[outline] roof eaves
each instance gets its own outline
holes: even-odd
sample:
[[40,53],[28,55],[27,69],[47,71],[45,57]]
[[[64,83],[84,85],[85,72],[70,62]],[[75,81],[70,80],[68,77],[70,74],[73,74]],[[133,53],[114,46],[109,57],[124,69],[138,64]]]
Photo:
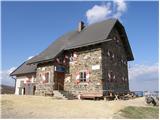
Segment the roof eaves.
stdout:
[[54,59],[55,58],[65,50],[63,48],[54,58],[46,59],[41,60],[33,62],[28,62],[27,65],[35,64],[39,64],[40,63],[53,61]]
[[33,74],[37,72],[28,72],[26,73],[20,73],[14,74],[11,76],[23,75],[29,74]]
[[19,69],[22,65],[26,63],[27,62],[24,62],[12,72],[8,75],[13,76],[17,74],[13,74],[15,71]]

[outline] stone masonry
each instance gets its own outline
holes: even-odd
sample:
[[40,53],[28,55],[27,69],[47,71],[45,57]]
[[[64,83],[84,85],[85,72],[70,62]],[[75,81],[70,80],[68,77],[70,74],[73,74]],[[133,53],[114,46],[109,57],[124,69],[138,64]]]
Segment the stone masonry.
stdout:
[[[102,72],[101,55],[101,50],[98,46],[98,48],[91,48],[87,49],[87,48],[74,51],[75,52],[76,52],[77,57],[72,61],[69,62],[69,74],[66,74],[64,89],[66,91],[71,91],[75,93],[76,94],[80,93],[78,92],[84,93],[97,92],[101,92],[102,90]],[[76,78],[79,74],[82,71],[87,71],[88,77],[86,81],[87,82],[79,82]]]
[[[129,89],[128,76],[128,71],[127,60],[125,50],[123,45],[123,41],[120,36],[118,31],[114,28],[107,39],[111,39],[111,41],[108,41],[98,45],[86,47],[87,48],[82,48],[73,50],[71,53],[76,53],[77,57],[72,61],[69,62],[69,74],[66,74],[65,82],[64,86],[64,90],[68,91],[72,91],[76,93],[76,94],[80,92],[83,93],[95,92],[99,92],[103,90],[106,91],[110,90],[120,92],[128,91]],[[87,81],[85,82],[78,82],[77,84],[77,80],[76,78],[80,71],[85,71],[89,72],[89,77]]]
[[[54,77],[54,68],[53,64],[49,64],[47,63],[45,64],[40,65],[37,67],[36,82],[36,89],[35,94],[38,95],[52,94],[53,93],[54,83],[53,79]],[[49,82],[45,81],[46,80],[45,75],[45,73],[49,73],[49,77],[48,81]]]
[[[123,40],[120,37],[119,32],[115,29],[113,29],[108,39],[112,39],[112,40],[102,44],[102,57],[103,71],[103,79],[105,80],[103,88],[105,90],[112,90],[120,92],[121,91],[127,91],[129,90],[128,75],[128,71],[127,60],[125,51],[124,47],[122,43]],[[111,75],[112,73],[112,77]]]
[[[102,91],[107,91],[109,90],[117,92],[121,92],[127,91],[129,90],[128,75],[128,70],[126,54],[123,43],[123,39],[121,39],[120,35],[117,29],[113,28],[108,38],[106,38],[111,40],[109,41],[95,45],[84,47],[73,49],[62,53],[58,56],[56,57],[60,60],[58,61],[64,61],[65,58],[65,64],[64,66],[62,62],[59,64],[62,65],[66,68],[65,72],[64,87],[64,91],[69,91],[77,95],[77,94],[82,93],[102,93]],[[47,63],[39,64],[37,68],[36,81],[36,95],[39,95],[52,94],[54,90],[54,66],[58,66],[57,62]],[[86,74],[86,81],[84,82],[80,81],[80,72],[84,72],[85,70]],[[49,74],[49,81],[45,82],[44,73],[48,72]],[[68,58],[66,60],[65,57],[67,54]]]

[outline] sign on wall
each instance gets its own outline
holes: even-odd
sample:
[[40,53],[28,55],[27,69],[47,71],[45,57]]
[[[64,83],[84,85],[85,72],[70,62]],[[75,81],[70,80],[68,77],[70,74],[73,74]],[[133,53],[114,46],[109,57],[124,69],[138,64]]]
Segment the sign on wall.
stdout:
[[61,66],[55,66],[55,71],[60,72],[65,72],[65,67]]
[[92,68],[92,70],[96,70],[100,69],[100,65],[93,65]]

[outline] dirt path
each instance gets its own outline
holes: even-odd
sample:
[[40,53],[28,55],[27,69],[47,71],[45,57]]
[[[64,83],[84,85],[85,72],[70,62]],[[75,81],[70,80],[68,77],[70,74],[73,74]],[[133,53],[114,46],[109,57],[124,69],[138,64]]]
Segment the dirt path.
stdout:
[[50,97],[34,96],[24,96],[6,95],[2,95],[1,97],[1,101],[2,105],[1,106],[2,118],[112,118],[116,112],[117,113],[120,109],[122,109],[127,106],[146,106],[145,101],[144,103],[144,98],[139,98],[131,100],[121,101],[120,100],[116,101],[106,101],[100,100],[102,101],[84,100],[56,100]]

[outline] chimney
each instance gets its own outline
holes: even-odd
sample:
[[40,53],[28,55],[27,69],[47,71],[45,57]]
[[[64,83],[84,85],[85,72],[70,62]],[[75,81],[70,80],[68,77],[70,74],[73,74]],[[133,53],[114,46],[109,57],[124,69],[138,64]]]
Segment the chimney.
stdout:
[[84,27],[84,22],[82,21],[80,21],[78,25],[78,31],[81,32],[85,26]]

